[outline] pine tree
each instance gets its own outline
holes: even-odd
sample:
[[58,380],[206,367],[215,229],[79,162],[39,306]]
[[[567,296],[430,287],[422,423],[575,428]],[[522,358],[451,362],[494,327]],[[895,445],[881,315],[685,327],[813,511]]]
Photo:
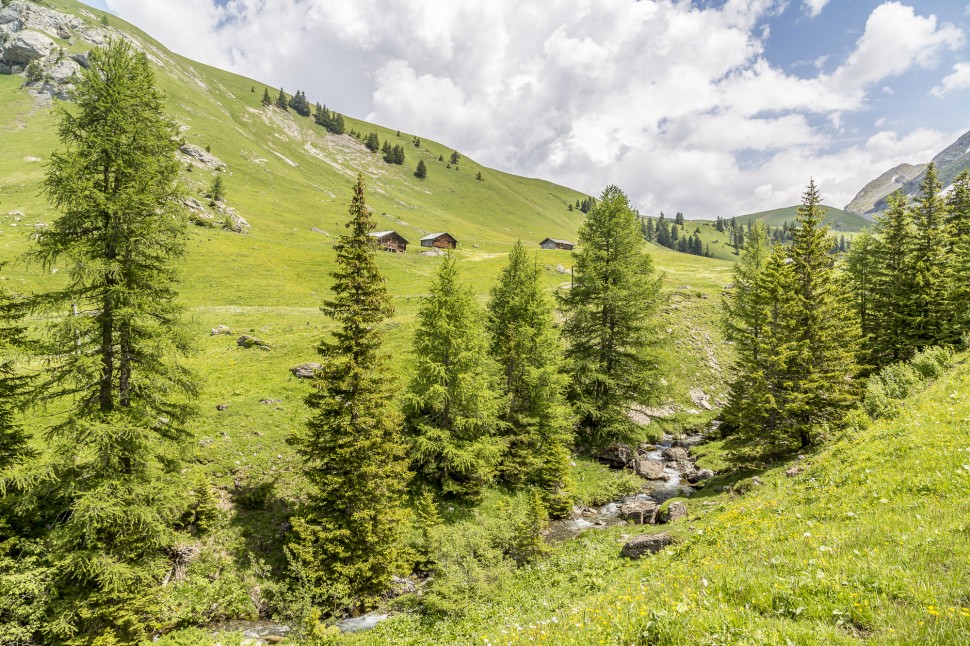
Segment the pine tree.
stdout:
[[288,102],[288,106],[301,116],[310,116],[311,110],[309,103],[304,93],[299,89]]
[[498,284],[493,288],[488,308],[488,326],[491,342],[491,353],[500,365],[505,406],[502,416],[508,448],[500,470],[503,479],[514,486],[529,484],[539,487],[547,505],[554,515],[561,516],[571,510],[570,479],[570,448],[572,444],[571,412],[565,398],[567,383],[563,370],[563,350],[554,326],[552,305],[542,288],[540,267],[536,258],[530,259],[520,240],[513,248]]
[[285,93],[282,87],[281,87],[277,98],[275,102],[276,107],[284,111],[288,111],[288,101]]
[[442,524],[442,519],[438,511],[436,502],[433,495],[430,491],[425,490],[415,501],[416,528],[419,535],[415,550],[418,555],[417,570],[423,572],[431,571],[435,566],[435,555],[438,549],[434,530]]
[[964,170],[953,180],[953,187],[946,200],[947,214],[951,237],[954,241],[958,241],[970,238],[970,170]]
[[598,447],[628,436],[634,429],[627,413],[630,404],[647,400],[652,394],[656,365],[653,350],[655,319],[660,303],[660,278],[655,275],[654,268],[627,197],[617,186],[605,188],[599,203],[592,208],[579,233],[579,250],[573,252],[575,263],[572,288],[560,294],[559,306],[564,316],[563,333],[572,370],[570,398],[579,419],[579,439],[589,447]]
[[947,200],[952,251],[954,260],[950,294],[950,323],[954,337],[960,337],[970,331],[970,171],[964,171],[957,176]]
[[459,281],[457,260],[449,255],[444,261],[427,297],[421,305],[413,349],[416,361],[413,377],[404,396],[404,406],[411,443],[411,456],[418,475],[447,494],[476,499],[493,479],[503,454],[505,442],[498,432],[502,402],[498,391],[497,366],[488,353],[488,342],[471,291]]
[[914,235],[912,216],[906,205],[905,198],[897,193],[889,197],[887,210],[876,217],[876,242],[873,249],[873,256],[871,305],[867,310],[866,326],[874,332],[866,336],[864,345],[867,364],[874,369],[911,357],[915,350],[911,327],[913,290],[912,267],[912,242]]
[[910,321],[912,343],[916,349],[946,344],[956,340],[950,325],[951,306],[949,300],[950,296],[952,263],[950,235],[947,224],[947,207],[940,194],[941,186],[936,173],[935,165],[931,162],[926,170],[920,189],[920,195],[913,207],[913,220],[915,231],[912,248],[912,317]]
[[210,192],[210,199],[211,197],[210,205],[213,205],[217,202],[223,201],[224,197],[224,187],[221,173],[217,173],[212,184]]
[[273,101],[269,94],[268,89],[264,87],[264,93],[261,102],[262,106],[268,106],[272,105]]
[[427,168],[423,160],[419,160],[414,175],[419,179],[425,179],[427,176]]
[[378,136],[376,132],[372,132],[367,135],[365,142],[365,147],[372,152],[376,153],[377,151],[381,149],[381,143]]
[[89,69],[82,70],[75,97],[76,109],[62,112],[59,134],[63,149],[52,154],[46,179],[46,194],[61,215],[38,235],[32,258],[46,266],[66,264],[67,285],[39,297],[38,304],[54,319],[44,353],[53,360],[39,391],[65,411],[64,419],[49,431],[49,481],[53,484],[28,492],[49,515],[36,521],[51,526],[46,538],[53,569],[50,640],[84,639],[111,629],[126,643],[145,638],[168,562],[165,549],[173,544],[182,496],[177,470],[188,433],[185,427],[196,383],[182,361],[189,347],[176,300],[174,262],[182,254],[187,219],[179,200],[179,127],[162,113],[163,97],[156,88],[148,59],[121,39],[91,51]]
[[313,414],[304,432],[293,439],[311,487],[305,514],[292,523],[297,539],[287,546],[292,568],[300,574],[316,600],[363,609],[389,588],[391,576],[405,571],[406,487],[411,476],[406,459],[406,446],[400,434],[401,420],[393,404],[392,382],[388,379],[388,356],[382,350],[383,336],[379,326],[394,312],[376,258],[376,242],[369,234],[376,225],[365,203],[363,178],[358,175],[350,210],[349,230],[335,245],[337,269],[333,273],[333,296],[325,302],[323,311],[338,324],[331,339],[322,341],[317,349],[324,361],[306,401]]
[[515,551],[516,560],[520,563],[529,563],[537,560],[549,551],[542,533],[548,525],[549,515],[542,495],[537,489],[532,489],[529,494],[527,513],[523,519],[517,531]]
[[858,387],[852,379],[859,372],[855,360],[860,335],[857,321],[845,298],[834,263],[828,252],[831,247],[828,225],[822,225],[825,214],[817,188],[812,180],[803,197],[803,204],[798,210],[797,223],[789,253],[795,278],[796,316],[791,332],[799,348],[791,363],[793,379],[790,409],[793,435],[803,449],[814,443],[818,431],[826,424],[837,423],[858,399]]
[[458,164],[461,158],[460,154],[453,150],[453,151],[450,156],[450,160],[449,160],[451,164]]
[[[848,252],[845,261],[845,271],[852,296],[854,308],[860,325],[860,331],[863,349],[869,347],[875,338],[884,332],[874,326],[873,307],[873,302],[875,294],[876,252],[878,242],[869,232],[865,230],[856,238],[856,242]],[[862,362],[868,365],[868,357],[863,356]]]

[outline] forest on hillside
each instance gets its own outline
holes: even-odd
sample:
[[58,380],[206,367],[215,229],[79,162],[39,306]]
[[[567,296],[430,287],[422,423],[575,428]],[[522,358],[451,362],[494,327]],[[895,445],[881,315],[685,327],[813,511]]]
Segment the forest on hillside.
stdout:
[[[406,372],[393,371],[385,337],[395,304],[378,260],[376,215],[367,205],[367,184],[360,173],[352,185],[345,230],[327,251],[337,257],[319,305],[331,325],[315,343],[319,359],[305,389],[305,424],[288,435],[298,458],[299,496],[265,549],[273,560],[249,564],[260,573],[261,589],[246,589],[227,568],[193,573],[229,522],[217,491],[206,477],[187,476],[201,380],[185,363],[193,351],[179,289],[189,227],[180,175],[178,126],[166,113],[147,57],[121,39],[93,51],[77,85],[75,109],[60,112],[60,145],[46,169],[44,191],[57,217],[35,233],[24,262],[44,270],[62,266],[65,282],[45,292],[0,294],[0,643],[70,644],[205,643],[196,629],[218,619],[248,618],[246,607],[293,624],[295,639],[316,645],[338,640],[334,620],[363,615],[397,598],[404,613],[430,623],[489,603],[515,573],[541,567],[553,548],[547,537],[551,522],[573,516],[580,499],[576,460],[600,460],[658,439],[632,412],[662,403],[667,367],[661,359],[665,285],[646,244],[650,239],[701,256],[710,255],[682,219],[642,219],[620,187],[612,186],[574,207],[584,212],[569,281],[551,293],[542,286],[542,262],[519,242],[483,302],[475,296],[457,253],[441,258],[412,326],[412,362]],[[738,254],[731,287],[711,302],[733,348],[725,402],[707,439],[724,442],[724,471],[771,463],[819,448],[897,410],[900,401],[950,366],[954,349],[968,346],[970,311],[970,173],[963,173],[945,198],[931,164],[915,203],[896,197],[872,228],[848,244],[825,227],[819,187],[809,182],[795,223],[779,228],[717,220]],[[605,478],[603,504],[640,491],[641,479],[627,471]],[[265,89],[262,109],[311,114],[303,92],[288,98],[281,88],[275,103]],[[352,132],[388,164],[404,164],[404,147]],[[333,134],[343,134],[343,117],[318,104],[315,121]],[[26,419],[45,420],[41,437],[33,438],[24,426]],[[220,174],[210,190],[213,202],[223,199]]]

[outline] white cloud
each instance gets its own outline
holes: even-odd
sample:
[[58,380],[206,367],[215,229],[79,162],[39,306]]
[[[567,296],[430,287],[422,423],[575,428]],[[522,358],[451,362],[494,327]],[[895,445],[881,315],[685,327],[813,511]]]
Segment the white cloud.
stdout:
[[953,91],[970,88],[970,63],[966,62],[961,62],[954,65],[953,70],[950,74],[943,78],[941,85],[935,87],[929,92],[933,95],[941,98]]
[[817,17],[822,11],[824,7],[828,4],[829,0],[803,0],[803,5],[811,17]]
[[[644,212],[680,210],[695,217],[782,206],[796,201],[809,177],[814,176],[832,200],[845,204],[862,185],[897,162],[928,160],[927,150],[952,135],[923,130],[906,136],[887,132],[851,147],[839,135],[847,115],[867,108],[868,93],[910,69],[934,65],[941,52],[963,43],[961,30],[893,1],[874,9],[852,51],[830,75],[809,67],[809,77],[788,73],[765,58],[766,23],[784,7],[778,0],[730,0],[713,9],[673,0],[548,0],[540,4],[509,0],[238,0],[106,0],[112,11],[144,28],[178,53],[286,88],[305,90],[312,101],[453,146],[483,163],[516,173],[545,178],[594,194],[613,182],[625,188]],[[802,0],[816,16],[827,2]]]

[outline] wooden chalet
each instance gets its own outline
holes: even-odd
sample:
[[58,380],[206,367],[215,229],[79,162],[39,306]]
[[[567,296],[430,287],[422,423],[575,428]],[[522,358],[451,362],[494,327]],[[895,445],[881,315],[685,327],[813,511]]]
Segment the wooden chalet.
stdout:
[[445,249],[456,249],[458,242],[455,238],[446,232],[434,233],[421,238],[420,243],[422,247]]
[[544,249],[553,250],[573,250],[574,244],[568,241],[550,238],[547,238],[540,242],[540,246]]
[[409,242],[395,231],[381,231],[368,234],[377,239],[380,248],[384,251],[399,253],[406,253],[406,249]]

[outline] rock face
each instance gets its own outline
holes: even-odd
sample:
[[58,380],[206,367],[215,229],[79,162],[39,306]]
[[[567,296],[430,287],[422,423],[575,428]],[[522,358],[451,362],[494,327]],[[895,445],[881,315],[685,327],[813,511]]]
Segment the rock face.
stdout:
[[12,36],[3,47],[2,54],[3,60],[9,64],[20,65],[24,66],[33,61],[47,57],[55,47],[55,43],[48,37],[38,32],[30,31],[21,31]]
[[247,233],[250,228],[250,224],[232,208],[227,208],[225,211],[225,218],[223,222],[223,228],[236,233]]
[[660,523],[671,523],[687,517],[688,506],[685,501],[676,500],[669,503],[667,507],[660,516]]
[[217,157],[204,149],[191,144],[185,144],[180,147],[180,152],[190,161],[196,164],[211,170],[218,170],[226,168],[226,164]]
[[645,534],[634,537],[627,542],[622,549],[622,555],[631,558],[639,558],[646,554],[652,554],[657,552],[673,543],[672,537],[668,533],[665,532],[657,534]]
[[634,524],[656,524],[657,519],[658,505],[652,501],[640,499],[637,499],[624,504],[620,507],[620,513],[623,519]]
[[310,379],[314,377],[317,371],[322,368],[322,364],[311,362],[301,364],[290,369],[290,372],[296,377],[302,379]]
[[640,476],[648,480],[667,480],[668,478],[664,472],[664,467],[662,463],[655,460],[651,460],[645,457],[638,457],[635,462],[635,472]]
[[603,462],[614,468],[624,468],[632,464],[634,457],[633,451],[628,445],[621,443],[616,443],[607,447],[598,455],[598,459]]

